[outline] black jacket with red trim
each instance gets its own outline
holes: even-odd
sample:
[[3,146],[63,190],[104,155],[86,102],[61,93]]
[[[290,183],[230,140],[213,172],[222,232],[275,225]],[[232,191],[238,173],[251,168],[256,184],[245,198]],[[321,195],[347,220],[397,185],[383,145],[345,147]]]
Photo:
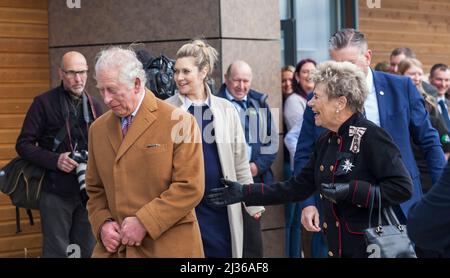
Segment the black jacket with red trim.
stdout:
[[[300,174],[286,181],[272,184],[255,184],[246,188],[245,201],[247,205],[267,205],[301,201],[307,198],[320,188],[321,183],[350,183],[350,190],[345,200],[335,204],[322,197],[324,220],[322,231],[327,235],[330,257],[367,257],[365,241],[363,235],[363,230],[368,228],[369,216],[369,206],[372,194],[374,194],[374,186],[380,186],[381,192],[382,205],[397,205],[409,199],[412,193],[412,182],[409,174],[401,158],[400,152],[390,137],[384,130],[368,120],[360,113],[354,113],[339,129],[337,133],[330,131],[319,138],[316,142],[316,147],[309,161]],[[377,223],[377,216],[375,212],[371,223]],[[360,142],[358,142],[356,132],[360,137]]]

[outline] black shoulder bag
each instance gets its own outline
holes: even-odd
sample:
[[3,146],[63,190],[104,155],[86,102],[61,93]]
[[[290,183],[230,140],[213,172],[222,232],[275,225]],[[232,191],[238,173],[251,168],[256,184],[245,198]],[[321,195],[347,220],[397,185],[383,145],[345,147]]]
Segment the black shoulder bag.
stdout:
[[[369,216],[369,228],[364,231],[367,245],[367,252],[370,254],[368,258],[417,258],[417,257],[412,244],[407,234],[406,226],[401,224],[400,223],[391,206],[385,208],[381,208],[381,194],[379,186],[375,186],[375,191],[372,195]],[[376,227],[372,227],[371,222],[375,196],[378,196],[378,224]],[[382,225],[382,211],[384,217],[386,220],[388,225]]]
[[[34,225],[33,215],[31,209],[39,209],[40,192],[41,192],[46,172],[44,168],[30,162],[18,156],[13,159],[0,170],[0,191],[9,196],[13,205],[16,206],[16,233],[21,232],[20,223],[20,208],[24,208],[28,216],[31,225]],[[64,125],[60,130],[54,140],[54,145],[53,149],[56,149],[60,145],[67,133],[65,131],[66,129]]]

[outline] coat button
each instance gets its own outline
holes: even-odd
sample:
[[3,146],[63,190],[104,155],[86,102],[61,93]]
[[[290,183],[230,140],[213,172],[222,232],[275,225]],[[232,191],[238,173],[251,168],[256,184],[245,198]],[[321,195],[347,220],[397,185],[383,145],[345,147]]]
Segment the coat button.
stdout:
[[323,223],[323,228],[326,229],[327,229],[328,226],[326,222]]
[[330,167],[330,171],[333,172],[334,168],[334,166],[332,164]]
[[340,225],[339,221],[336,221],[336,227],[339,228],[339,223]]
[[337,140],[337,141],[338,146],[341,142],[341,139],[339,137]]
[[332,251],[329,251],[328,254],[330,257],[333,257],[334,255]]
[[319,168],[322,173],[324,170],[324,166],[322,165],[321,164]]

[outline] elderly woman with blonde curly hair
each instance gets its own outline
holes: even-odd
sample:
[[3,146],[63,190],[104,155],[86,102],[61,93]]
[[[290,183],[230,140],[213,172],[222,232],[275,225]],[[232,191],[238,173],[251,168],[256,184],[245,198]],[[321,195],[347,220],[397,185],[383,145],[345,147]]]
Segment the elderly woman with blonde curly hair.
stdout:
[[[317,140],[315,149],[308,163],[299,175],[286,181],[269,184],[241,184],[226,180],[221,181],[228,187],[212,189],[207,197],[211,204],[218,206],[244,201],[249,205],[271,205],[304,200],[318,190],[321,194],[325,221],[321,227],[328,239],[329,257],[368,257],[363,231],[368,227],[370,201],[373,196],[376,205],[379,197],[383,206],[397,205],[411,197],[412,183],[409,174],[402,161],[400,153],[390,136],[381,128],[365,118],[363,114],[364,101],[368,93],[364,73],[351,63],[329,61],[321,64],[312,76],[315,85],[314,96],[308,103],[315,114],[315,123],[330,130]],[[374,224],[378,219],[374,212],[371,219]]]

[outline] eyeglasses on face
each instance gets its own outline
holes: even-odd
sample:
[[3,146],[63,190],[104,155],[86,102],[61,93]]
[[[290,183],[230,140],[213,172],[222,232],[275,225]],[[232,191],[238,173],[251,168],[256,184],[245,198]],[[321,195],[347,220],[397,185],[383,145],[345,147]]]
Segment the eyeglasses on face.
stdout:
[[70,78],[74,78],[77,74],[78,75],[82,77],[86,76],[88,71],[89,70],[74,71],[70,70],[66,70],[62,69],[62,71],[66,76]]

